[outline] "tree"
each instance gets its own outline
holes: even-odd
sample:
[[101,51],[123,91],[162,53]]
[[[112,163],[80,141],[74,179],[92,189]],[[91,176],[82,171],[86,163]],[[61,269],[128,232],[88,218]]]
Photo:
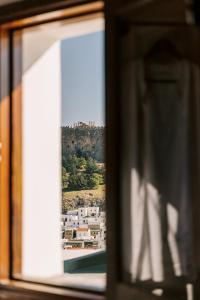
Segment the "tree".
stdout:
[[78,159],[76,155],[70,155],[67,160],[65,164],[67,172],[68,172],[74,175],[75,174],[76,174],[78,170],[78,166],[79,164]]
[[69,180],[68,182],[69,178],[69,174],[66,172],[66,170],[63,166],[62,169],[62,189],[64,189],[68,188]]
[[96,173],[94,173],[92,174],[87,176],[87,185],[89,189],[94,189],[98,187],[100,183],[100,177],[102,176]]
[[79,159],[78,157],[78,169],[85,169],[85,168],[87,164],[86,159],[84,157],[80,157]]
[[98,171],[98,166],[95,161],[94,159],[90,158],[87,160],[86,169],[86,173],[89,174],[97,173]]
[[69,180],[68,190],[74,191],[77,190],[87,189],[87,179],[85,174],[83,173],[78,173],[80,174],[70,175]]

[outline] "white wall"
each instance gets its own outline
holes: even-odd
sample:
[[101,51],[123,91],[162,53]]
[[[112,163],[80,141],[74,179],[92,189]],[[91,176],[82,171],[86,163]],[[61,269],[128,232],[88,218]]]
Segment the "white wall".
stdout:
[[61,238],[60,218],[61,212],[61,131],[60,127],[61,123],[61,85],[60,52],[60,43],[56,42],[47,49],[45,48],[43,53],[39,52],[38,57],[34,57],[33,64],[28,63],[29,69],[26,68],[28,55],[27,51],[30,51],[30,44],[27,43],[27,35],[23,35],[23,47],[24,63],[23,88],[23,238],[22,275],[34,277],[46,277],[45,278],[62,274],[63,270],[60,244]]

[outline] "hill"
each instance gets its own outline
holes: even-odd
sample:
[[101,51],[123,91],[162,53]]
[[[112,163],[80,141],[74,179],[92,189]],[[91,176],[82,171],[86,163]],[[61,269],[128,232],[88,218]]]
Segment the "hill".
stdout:
[[105,211],[105,185],[100,185],[97,189],[93,190],[87,190],[63,192],[62,199],[62,211],[64,215],[68,210],[70,210],[77,209],[78,207],[89,206],[99,206],[101,211]]
[[76,155],[79,157],[89,157],[100,163],[104,163],[104,151],[105,147],[104,136],[105,128],[103,127],[90,126],[84,125],[86,126],[68,127],[62,127],[62,156],[66,161],[70,155]]
[[69,210],[84,206],[98,206],[104,211],[105,199],[105,175],[104,152],[105,146],[104,137],[105,127],[97,127],[92,124],[89,125],[79,122],[78,125],[71,127],[62,127],[62,210],[64,214]]

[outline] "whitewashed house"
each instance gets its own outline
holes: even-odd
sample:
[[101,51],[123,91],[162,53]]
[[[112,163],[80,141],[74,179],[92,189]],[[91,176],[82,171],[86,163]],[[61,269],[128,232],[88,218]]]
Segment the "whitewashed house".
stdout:
[[99,215],[99,207],[88,207],[88,216],[90,216],[94,217]]
[[78,216],[80,220],[88,216],[88,208],[86,207],[80,207],[82,208],[78,208]]
[[82,228],[78,228],[76,232],[76,239],[79,240],[89,240],[91,237],[90,230],[89,228],[85,228],[81,227]]

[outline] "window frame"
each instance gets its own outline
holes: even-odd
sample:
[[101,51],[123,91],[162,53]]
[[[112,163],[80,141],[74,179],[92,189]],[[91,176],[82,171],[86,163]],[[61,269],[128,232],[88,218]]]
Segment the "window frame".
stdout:
[[[49,298],[56,299],[86,299],[101,300],[105,299],[104,293],[87,291],[68,287],[58,287],[15,279],[12,277],[13,269],[15,274],[20,272],[21,264],[21,238],[22,232],[21,228],[22,200],[22,159],[21,155],[22,139],[21,111],[22,105],[20,80],[22,75],[21,64],[21,38],[20,29],[13,37],[13,30],[64,19],[79,18],[91,14],[102,14],[104,11],[104,6],[102,1],[78,0],[70,0],[66,1],[60,0],[44,0],[40,1],[37,0],[33,1],[23,1],[0,8],[0,71],[1,75],[0,86],[0,140],[2,147],[1,152],[2,160],[0,166],[0,239],[0,289],[7,298],[12,299],[45,299]],[[18,89],[11,89],[17,85]],[[12,47],[18,50],[14,52]]]

